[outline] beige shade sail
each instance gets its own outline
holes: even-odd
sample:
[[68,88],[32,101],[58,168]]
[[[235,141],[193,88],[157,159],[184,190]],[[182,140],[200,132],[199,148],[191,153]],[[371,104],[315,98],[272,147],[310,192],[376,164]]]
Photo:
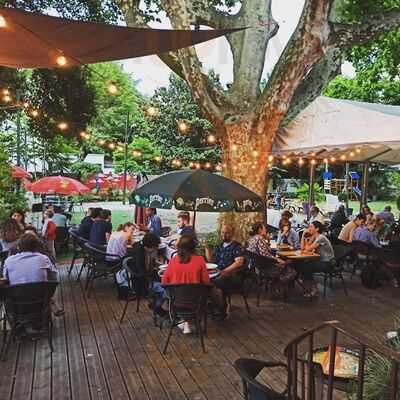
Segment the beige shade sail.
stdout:
[[0,7],[0,65],[13,68],[49,68],[60,67],[60,62],[66,65],[77,65],[125,59],[162,53],[176,50],[210,40],[242,29],[204,30],[167,30],[132,28],[90,22],[76,21],[34,13],[27,12],[13,8]]
[[307,107],[287,126],[280,131],[275,141],[274,154],[279,155],[290,155],[302,157],[308,157],[315,153],[315,158],[335,157],[338,161],[363,162],[367,161],[391,165],[400,164],[400,106],[394,106],[328,98],[321,96]]

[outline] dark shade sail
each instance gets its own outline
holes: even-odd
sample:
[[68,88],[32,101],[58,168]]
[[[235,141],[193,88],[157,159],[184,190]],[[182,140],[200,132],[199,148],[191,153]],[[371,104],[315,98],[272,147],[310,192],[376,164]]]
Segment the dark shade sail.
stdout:
[[243,212],[263,211],[263,203],[261,197],[239,184],[233,181],[213,173],[203,170],[191,170],[189,171],[180,171],[168,173],[152,180],[135,190],[131,196],[131,202],[141,207],[147,207],[169,209],[173,206],[178,210],[205,212],[226,212],[230,211]]
[[77,65],[125,59],[162,53],[186,47],[210,40],[241,29],[228,30],[165,30],[132,28],[89,22],[71,20],[34,13],[27,12],[13,8],[0,7],[0,65],[13,68],[52,68],[61,66],[56,62],[59,57],[64,56],[68,65]]

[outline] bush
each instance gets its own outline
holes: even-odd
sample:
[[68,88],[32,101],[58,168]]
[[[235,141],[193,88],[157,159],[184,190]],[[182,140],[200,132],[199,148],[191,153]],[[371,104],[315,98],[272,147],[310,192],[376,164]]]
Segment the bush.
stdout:
[[[309,194],[309,190],[310,188],[308,183],[303,183],[297,190],[297,198],[303,202],[309,201],[308,200]],[[325,199],[325,195],[323,190],[321,186],[317,183],[314,183],[314,191],[315,201],[318,202],[322,201]]]

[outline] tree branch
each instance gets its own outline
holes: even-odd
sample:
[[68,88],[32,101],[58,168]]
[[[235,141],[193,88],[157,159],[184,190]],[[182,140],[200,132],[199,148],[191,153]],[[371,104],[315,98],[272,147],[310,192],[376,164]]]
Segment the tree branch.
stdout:
[[334,48],[330,48],[327,52],[322,60],[316,64],[306,77],[303,80],[296,90],[290,103],[289,109],[281,123],[281,127],[285,126],[301,112],[305,108],[320,95],[327,83],[341,73],[341,67],[344,57],[343,53],[340,49]]
[[329,27],[328,18],[330,10],[332,4],[332,0],[306,0],[302,14],[298,25],[282,54],[272,73],[271,77],[265,90],[259,99],[256,111],[259,119],[255,122],[258,126],[257,130],[258,134],[266,134],[266,129],[273,131],[277,129],[288,110],[294,94],[303,79],[310,72],[314,65],[322,59],[326,50],[324,46],[329,36]]
[[381,34],[400,26],[400,11],[394,11],[394,10],[375,15],[368,16],[368,20],[365,20],[359,23],[350,24],[338,23],[331,23],[332,32],[327,45],[343,48],[347,48],[357,44],[363,44],[375,38]]

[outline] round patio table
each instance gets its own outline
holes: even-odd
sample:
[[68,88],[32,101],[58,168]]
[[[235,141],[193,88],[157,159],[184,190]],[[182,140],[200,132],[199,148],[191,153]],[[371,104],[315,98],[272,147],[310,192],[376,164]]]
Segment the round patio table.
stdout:
[[278,251],[277,254],[279,257],[288,259],[293,260],[303,261],[306,260],[312,260],[319,259],[320,255],[316,253],[309,252],[305,252],[300,250],[286,250],[284,251]]

